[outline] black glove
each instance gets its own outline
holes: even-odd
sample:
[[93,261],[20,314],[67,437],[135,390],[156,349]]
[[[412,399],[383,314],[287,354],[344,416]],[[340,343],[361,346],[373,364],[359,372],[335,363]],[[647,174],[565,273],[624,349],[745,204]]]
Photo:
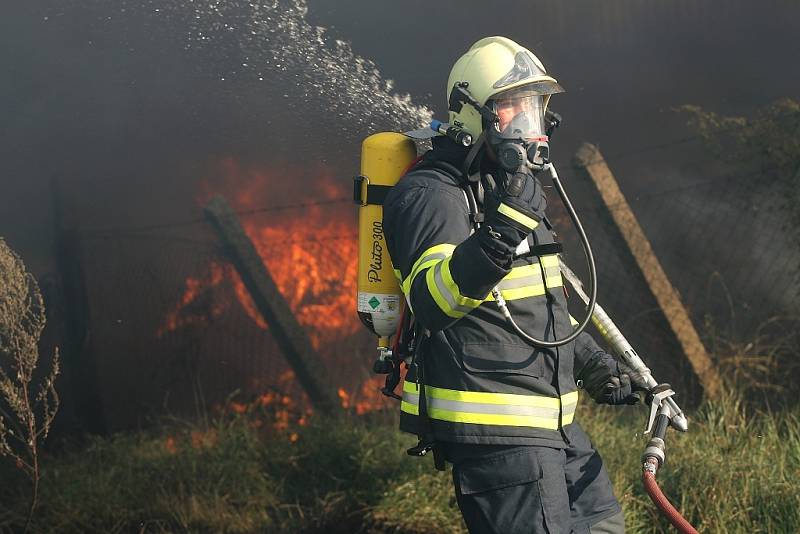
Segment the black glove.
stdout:
[[531,174],[519,172],[507,179],[502,193],[493,206],[489,207],[487,217],[479,232],[479,238],[482,248],[501,265],[508,262],[519,244],[527,237],[540,222],[541,218],[536,212],[539,208],[543,209],[544,199],[540,185]]
[[579,374],[580,379],[583,383],[583,387],[596,402],[600,404],[618,405],[635,404],[639,402],[639,397],[634,393],[630,377],[627,373],[621,371],[619,364],[614,358],[603,352],[597,352],[586,364]]

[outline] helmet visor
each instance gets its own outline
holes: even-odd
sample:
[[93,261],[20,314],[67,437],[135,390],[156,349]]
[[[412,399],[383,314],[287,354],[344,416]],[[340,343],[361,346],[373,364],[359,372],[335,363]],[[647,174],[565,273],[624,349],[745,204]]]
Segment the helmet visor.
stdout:
[[493,109],[498,117],[498,121],[494,126],[502,139],[522,139],[529,140],[545,136],[545,123],[544,98],[540,95],[533,94],[529,91],[516,91],[499,95],[493,99]]

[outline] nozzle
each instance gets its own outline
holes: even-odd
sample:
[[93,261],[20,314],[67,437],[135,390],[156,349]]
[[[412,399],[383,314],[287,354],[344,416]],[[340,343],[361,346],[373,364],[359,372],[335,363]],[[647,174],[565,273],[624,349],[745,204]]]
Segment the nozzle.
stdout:
[[671,426],[677,430],[683,432],[688,432],[688,422],[685,416],[681,413],[672,417],[671,422]]

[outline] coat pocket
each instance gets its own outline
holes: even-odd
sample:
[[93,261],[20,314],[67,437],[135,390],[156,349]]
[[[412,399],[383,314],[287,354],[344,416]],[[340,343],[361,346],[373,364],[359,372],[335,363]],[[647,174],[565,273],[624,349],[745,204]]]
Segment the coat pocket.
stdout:
[[527,447],[520,447],[508,451],[480,458],[470,459],[455,465],[453,475],[462,494],[467,495],[486,492],[537,481],[542,477],[542,470],[534,452]]
[[[483,532],[497,534],[564,534],[570,530],[569,501],[564,491],[561,503],[553,500],[552,480],[544,480],[547,475],[534,447],[520,447],[503,454],[471,459],[455,465],[453,471],[459,505],[470,532]],[[566,486],[562,475],[560,485]]]
[[460,355],[464,369],[472,373],[493,373],[516,374],[535,377],[543,377],[545,353],[527,345],[521,345],[497,342],[466,342],[461,345]]

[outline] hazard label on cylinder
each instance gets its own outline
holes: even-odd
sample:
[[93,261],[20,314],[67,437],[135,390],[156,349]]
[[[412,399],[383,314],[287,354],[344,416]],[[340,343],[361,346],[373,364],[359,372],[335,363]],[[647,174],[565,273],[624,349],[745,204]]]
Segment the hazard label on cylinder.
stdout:
[[363,292],[358,292],[358,312],[375,314],[388,313],[397,313],[400,307],[400,296],[391,294],[383,294]]

